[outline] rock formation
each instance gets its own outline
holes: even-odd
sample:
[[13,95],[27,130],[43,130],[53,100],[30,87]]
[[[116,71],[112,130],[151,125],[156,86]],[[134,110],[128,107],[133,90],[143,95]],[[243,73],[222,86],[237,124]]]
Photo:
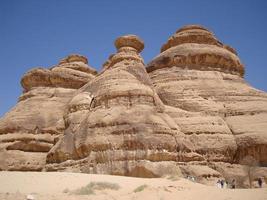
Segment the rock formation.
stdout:
[[197,176],[199,180],[231,176],[243,166],[238,164],[248,156],[252,156],[259,162],[261,175],[267,176],[267,133],[267,94],[248,85],[243,78],[245,72],[244,67],[233,48],[223,44],[206,28],[196,25],[190,25],[180,29],[161,47],[161,53],[150,62],[146,66],[140,54],[144,47],[144,42],[134,34],[120,37],[114,42],[118,52],[111,55],[103,65],[103,69],[99,74],[88,65],[85,56],[72,55],[64,59],[56,66],[48,70],[42,68],[34,69],[24,75],[21,82],[24,92],[17,105],[0,120],[0,170],[22,170],[71,171],[90,173],[103,173],[132,176],[153,177],[180,173]]
[[202,152],[207,155],[220,153],[222,157],[212,155],[209,159],[218,161],[237,162],[243,159],[245,156],[250,155],[254,157],[259,161],[266,164],[267,160],[266,155],[267,135],[265,131],[267,127],[267,94],[251,87],[243,80],[244,69],[235,51],[231,47],[224,45],[215,38],[213,34],[203,27],[202,26],[186,26],[176,32],[161,49],[162,53],[159,55],[148,64],[147,70],[153,82],[154,87],[164,104],[182,109],[195,114],[198,112],[205,115],[205,117],[188,119],[174,117],[184,133],[189,135],[196,144],[197,151]]
[[[129,35],[118,38],[115,42],[118,52],[111,57],[103,72],[83,87],[78,94],[74,97],[69,106],[69,113],[66,124],[71,124],[66,129],[63,138],[52,148],[47,157],[48,169],[57,167],[62,168],[62,162],[70,159],[75,160],[83,159],[84,163],[82,167],[77,168],[83,172],[103,173],[138,176],[154,176],[151,171],[146,170],[143,165],[148,165],[148,161],[154,161],[149,164],[153,167],[157,162],[166,161],[177,161],[177,152],[186,148],[182,141],[184,134],[180,132],[179,128],[174,121],[164,110],[164,106],[153,88],[151,80],[146,72],[143,60],[139,54],[144,47],[143,42],[137,37],[133,35]],[[76,105],[88,105],[84,107],[77,106],[77,109],[73,108],[73,103]],[[77,127],[77,117],[73,116],[83,116],[79,121]],[[58,165],[53,165],[50,163],[61,163]],[[85,109],[87,113],[82,113]]]
[[50,69],[38,68],[31,70],[24,75],[21,81],[24,90],[23,94],[19,97],[19,101],[16,106],[3,117],[0,121],[0,169],[5,170],[29,170],[38,171],[44,168],[47,153],[52,147],[57,139],[62,133],[65,127],[63,118],[65,110],[67,104],[73,96],[76,90],[85,84],[96,75],[96,71],[87,65],[87,58],[77,55],[70,55],[54,67]]

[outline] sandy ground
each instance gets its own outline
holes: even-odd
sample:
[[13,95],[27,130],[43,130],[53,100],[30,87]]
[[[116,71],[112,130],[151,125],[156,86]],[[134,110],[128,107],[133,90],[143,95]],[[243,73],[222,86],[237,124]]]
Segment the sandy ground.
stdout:
[[[36,200],[82,200],[89,199],[100,200],[119,199],[132,200],[136,199],[155,200],[170,200],[174,199],[191,200],[245,200],[267,200],[267,188],[255,189],[221,189],[214,186],[208,186],[195,183],[185,179],[163,178],[151,179],[104,175],[85,174],[58,172],[0,172],[0,200],[26,200],[27,195],[31,195]],[[92,182],[102,182],[115,184],[119,186],[119,190],[103,189],[101,190],[95,189],[94,194],[84,195],[74,194],[74,191]],[[144,187],[141,185],[147,185]]]

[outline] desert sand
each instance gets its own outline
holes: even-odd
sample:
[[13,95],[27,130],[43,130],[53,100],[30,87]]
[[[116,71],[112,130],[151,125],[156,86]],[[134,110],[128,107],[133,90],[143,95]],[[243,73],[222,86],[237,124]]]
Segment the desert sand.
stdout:
[[[164,178],[138,178],[119,176],[103,175],[61,172],[8,172],[2,171],[0,174],[0,200],[25,200],[30,195],[36,200],[75,200],[94,199],[98,200],[111,199],[126,199],[165,200],[179,199],[188,200],[202,199],[209,200],[240,200],[267,200],[267,188],[241,189],[221,189],[215,186],[208,186],[193,182],[183,178],[168,177]],[[95,187],[92,194],[84,195],[75,193],[79,188],[83,187],[92,182],[96,184],[101,183],[109,183],[109,185],[115,185],[120,187],[114,189],[110,189]]]

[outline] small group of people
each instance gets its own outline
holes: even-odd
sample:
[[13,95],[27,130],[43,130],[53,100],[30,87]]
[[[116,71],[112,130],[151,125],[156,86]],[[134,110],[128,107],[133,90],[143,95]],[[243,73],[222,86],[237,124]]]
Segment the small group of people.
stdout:
[[196,180],[194,176],[188,176],[190,175],[186,176],[187,179],[193,182],[197,181]]
[[[228,181],[222,179],[222,180],[219,179],[216,184],[218,186],[216,187],[223,188],[228,188],[235,189],[236,187],[236,182],[234,178],[231,183],[228,183]],[[262,178],[258,178],[257,181],[259,189],[260,188],[264,187],[263,186],[263,182]]]
[[226,188],[224,189],[229,188],[235,189],[236,187],[236,182],[234,178],[230,184],[228,181],[222,179],[222,180],[219,179],[216,184],[218,186],[216,187],[222,188]]

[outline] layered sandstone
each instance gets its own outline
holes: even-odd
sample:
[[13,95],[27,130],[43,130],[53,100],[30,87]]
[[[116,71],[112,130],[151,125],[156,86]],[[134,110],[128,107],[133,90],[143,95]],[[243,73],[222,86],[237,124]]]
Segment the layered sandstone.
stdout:
[[86,57],[79,55],[71,55],[61,60],[59,64],[49,69],[42,68],[38,68],[31,70],[24,75],[21,81],[21,85],[22,85],[25,91],[29,91],[31,89],[35,87],[54,87],[69,88],[78,89],[84,85],[96,75],[97,71],[92,68],[88,65],[88,61]]
[[166,166],[173,165],[176,169],[174,161],[178,161],[177,152],[181,151],[181,160],[185,159],[190,150],[185,140],[183,141],[184,135],[171,117],[166,112],[163,104],[154,90],[150,78],[146,72],[143,60],[139,54],[144,47],[143,42],[136,36],[132,35],[129,35],[118,38],[115,42],[118,52],[111,57],[101,74],[84,86],[74,98],[69,105],[69,110],[67,120],[68,126],[63,137],[51,150],[47,156],[48,170],[54,168],[61,169],[67,166],[65,160],[79,160],[83,159],[84,165],[78,170],[100,173],[154,177],[157,170],[152,167],[158,165],[163,165],[163,161],[169,161]]
[[24,93],[20,96],[19,101],[15,107],[1,118],[0,123],[0,169],[5,170],[31,170],[36,171],[43,169],[46,159],[46,154],[52,147],[57,139],[62,133],[65,127],[63,118],[66,105],[73,96],[77,88],[83,85],[95,76],[96,71],[87,65],[87,58],[77,55],[70,55],[53,68],[49,69],[39,68],[31,70],[22,77],[21,83],[24,89]]
[[202,182],[219,178],[229,178],[235,174],[241,178],[242,160],[252,155],[261,167],[257,175],[266,176],[267,148],[267,94],[250,86],[244,79],[245,70],[235,50],[219,41],[212,32],[202,26],[190,25],[180,29],[161,47],[161,53],[146,66],[140,54],[144,47],[144,42],[135,35],[120,36],[115,42],[117,52],[108,58],[99,74],[89,66],[86,58],[78,55],[72,55],[64,59],[57,65],[49,69],[38,68],[27,72],[21,80],[24,92],[16,106],[0,120],[0,137],[1,153],[0,170],[25,170],[72,171],[90,173],[101,173],[148,177],[157,177],[169,174],[177,174],[192,175]]
[[214,35],[205,28],[195,25],[181,28],[174,34],[162,48],[162,53],[149,63],[147,69],[157,93],[163,102],[167,105],[182,109],[194,114],[194,117],[182,117],[173,115],[181,129],[196,144],[197,152],[201,152],[212,159],[210,160],[233,162],[238,162],[248,155],[252,155],[263,164],[267,163],[266,155],[267,137],[265,131],[267,127],[267,94],[253,88],[247,84],[243,78],[244,73],[244,69],[235,51],[228,46],[224,45],[216,39]]
[[156,69],[172,66],[189,69],[205,71],[216,71],[239,75],[242,76],[244,75],[244,69],[234,49],[228,45],[224,45],[215,37],[213,33],[209,31],[205,28],[201,26],[193,25],[189,25],[177,30],[175,34],[168,39],[167,43],[162,46],[161,50],[161,54],[157,57],[149,64],[148,68],[148,72],[152,71]]

